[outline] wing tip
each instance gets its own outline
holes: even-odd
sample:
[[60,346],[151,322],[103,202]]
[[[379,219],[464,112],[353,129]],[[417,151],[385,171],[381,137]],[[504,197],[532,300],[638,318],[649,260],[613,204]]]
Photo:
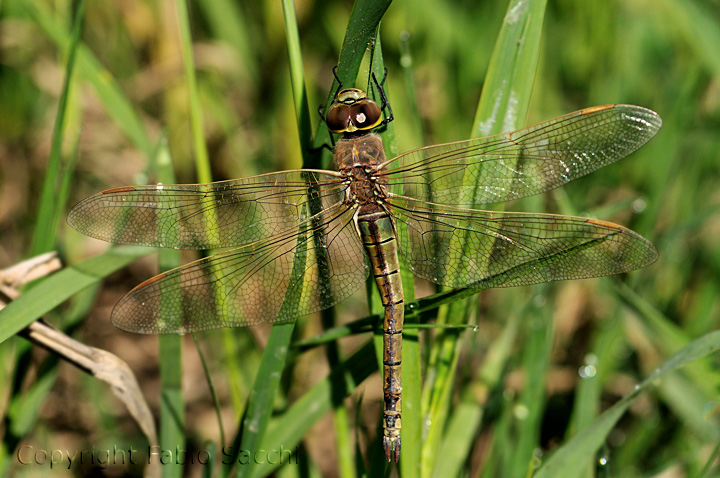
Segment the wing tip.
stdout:
[[636,259],[624,270],[617,273],[628,272],[646,267],[657,261],[659,257],[659,252],[653,243],[640,234],[626,227],[610,222],[598,219],[586,218],[587,223],[615,230],[624,237],[626,242],[631,241],[633,246],[630,248],[637,252]]

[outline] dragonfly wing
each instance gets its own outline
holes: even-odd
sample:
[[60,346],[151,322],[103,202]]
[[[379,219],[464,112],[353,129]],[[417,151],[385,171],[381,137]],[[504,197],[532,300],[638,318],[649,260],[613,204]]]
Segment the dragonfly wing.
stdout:
[[631,230],[608,222],[584,218],[559,215],[485,211],[446,207],[424,203],[407,198],[395,197],[389,201],[398,231],[400,252],[405,262],[415,274],[445,286],[482,288],[516,286],[542,283],[560,280],[598,277],[631,271],[645,266],[657,260],[657,251],[649,241]]
[[484,203],[496,203],[534,195],[550,190],[621,159],[638,149],[656,134],[662,123],[660,117],[653,111],[633,105],[605,105],[581,110],[515,132],[423,148],[400,155],[385,164],[396,167],[379,174],[388,180],[394,193],[421,200],[453,206],[471,206]]
[[362,245],[352,222],[353,209],[338,207],[322,213],[318,221],[306,221],[293,233],[216,254],[161,274],[137,286],[118,303],[112,313],[112,322],[121,329],[137,333],[184,333],[218,328],[247,326],[265,322],[282,322],[329,307],[345,298],[364,284],[369,270]]
[[323,208],[343,201],[343,187],[338,177],[330,172],[307,170],[295,170],[207,184],[131,186],[110,189],[96,194],[80,202],[69,213],[68,222],[73,228],[86,235],[113,243],[188,249],[205,249],[246,245],[264,238],[290,232],[309,217],[311,208],[304,207],[311,201],[317,199]]

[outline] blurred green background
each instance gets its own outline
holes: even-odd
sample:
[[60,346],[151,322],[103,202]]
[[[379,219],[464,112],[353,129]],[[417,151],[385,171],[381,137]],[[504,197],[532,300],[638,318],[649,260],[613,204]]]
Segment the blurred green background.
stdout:
[[[525,476],[680,348],[717,328],[720,321],[720,1],[714,0],[549,0],[545,13],[538,66],[526,125],[589,106],[611,103],[639,104],[659,112],[665,123],[656,138],[632,156],[541,198],[544,211],[585,215],[621,223],[650,239],[660,251],[660,261],[627,277],[567,282],[545,287],[486,291],[475,297],[468,321],[479,324],[478,331],[456,332],[458,341],[442,424],[433,423],[448,437],[421,473],[430,477],[445,459],[453,476]],[[146,172],[160,137],[166,137],[178,182],[197,182],[176,2],[96,0],[86,3],[75,77],[70,86],[61,156],[72,172],[67,206],[104,188],[157,180]],[[204,117],[203,130],[215,181],[302,166],[302,158],[290,83],[284,21],[280,2],[215,0],[188,2],[198,92]],[[505,1],[396,0],[383,19],[381,34],[399,150],[468,138],[493,48],[508,7]],[[59,0],[5,0],[0,7],[0,266],[9,266],[29,256],[67,62],[74,2]],[[21,338],[0,343],[3,359],[0,384],[3,444],[1,469],[21,476],[37,476],[49,466],[21,467],[12,454],[20,442],[43,448],[96,449],[119,443],[145,443],[134,423],[105,386],[41,354],[28,354]],[[634,403],[608,436],[594,460],[577,464],[574,476],[669,477],[715,476],[720,398],[718,356],[710,356],[658,381]],[[58,321],[83,307],[85,320],[72,331],[83,342],[112,351],[131,364],[153,408],[158,404],[157,351],[154,338],[138,338],[111,328],[108,312],[121,295],[156,272],[153,258],[146,258],[113,275],[81,305],[60,308],[49,317]],[[343,476],[377,466],[374,454],[381,386],[377,373],[347,401],[357,470],[337,466],[336,428],[327,415],[302,437],[300,466],[285,466],[279,476]],[[304,0],[295,4],[310,110],[326,99],[353,3]],[[226,428],[235,433],[268,331],[264,329],[201,335],[219,391]],[[202,448],[219,438],[211,400],[195,352],[187,349],[185,367],[188,447]],[[325,355],[317,350],[302,354],[284,379],[274,407],[278,415],[329,370]],[[72,264],[102,252],[108,245],[79,235],[61,222],[52,236],[64,262]],[[57,472],[57,476],[134,476],[140,468],[92,466]],[[336,320],[343,322],[368,315],[362,291],[339,307]],[[433,331],[421,334],[426,387],[433,385]],[[473,427],[454,435],[467,403],[476,403]],[[48,370],[61,370],[29,403],[27,393]],[[368,338],[360,335],[340,342],[341,357],[346,357]],[[310,320],[296,333],[300,338],[320,333],[317,322]],[[529,376],[528,360],[545,356],[539,377]],[[530,446],[533,456],[516,456],[513,450]],[[429,293],[428,285],[418,284],[416,295]],[[463,446],[451,446],[450,438],[460,436]],[[199,476],[199,467],[188,467],[190,476]],[[18,416],[32,417],[19,427]]]

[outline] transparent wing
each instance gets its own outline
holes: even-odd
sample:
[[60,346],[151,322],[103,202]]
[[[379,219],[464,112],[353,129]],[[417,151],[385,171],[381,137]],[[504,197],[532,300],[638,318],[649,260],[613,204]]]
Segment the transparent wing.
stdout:
[[628,105],[606,105],[581,110],[515,132],[423,148],[403,154],[385,163],[389,169],[381,171],[380,176],[388,180],[393,192],[416,199],[453,206],[470,206],[483,203],[496,203],[533,195],[552,189],[621,159],[638,149],[653,137],[661,126],[661,119],[655,112],[641,107]]
[[527,285],[559,280],[598,277],[626,272],[646,266],[657,259],[657,251],[649,241],[629,229],[604,221],[568,216],[474,210],[431,205],[408,198],[393,197],[389,202],[398,229],[399,249],[404,261],[414,273],[439,284],[451,287],[473,287],[482,288]]
[[249,326],[262,322],[282,322],[329,307],[345,298],[364,284],[369,269],[362,245],[352,222],[353,210],[341,205],[324,211],[296,227],[296,231],[208,257],[161,274],[137,286],[118,303],[112,313],[112,321],[118,328],[137,333],[182,333],[225,327]]
[[110,189],[96,194],[78,203],[68,214],[68,224],[85,235],[114,243],[185,249],[204,249],[239,246],[294,230],[313,213],[307,206],[312,198],[326,205],[339,204],[343,199],[343,187],[337,175],[330,172],[307,170],[295,170],[206,184],[130,186]]

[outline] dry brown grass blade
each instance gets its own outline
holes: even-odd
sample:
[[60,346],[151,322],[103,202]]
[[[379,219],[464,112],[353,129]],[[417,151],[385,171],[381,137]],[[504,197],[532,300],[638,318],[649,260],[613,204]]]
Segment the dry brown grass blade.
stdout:
[[[155,421],[147,402],[141,392],[137,379],[127,363],[111,353],[97,348],[88,346],[70,337],[41,320],[37,320],[21,331],[19,335],[50,351],[84,371],[109,384],[113,392],[125,405],[148,439],[151,447],[158,444]],[[0,271],[0,296],[0,310],[10,300],[17,298],[20,294],[16,288],[20,286],[57,270],[62,266],[53,251],[30,259]],[[145,468],[145,477],[159,477],[160,473],[159,463],[153,462]]]
[[16,289],[21,286],[34,280],[47,275],[60,269],[61,265],[60,260],[56,257],[57,253],[53,251],[36,256],[0,271],[0,290],[4,293],[11,299],[15,299],[19,294]]

